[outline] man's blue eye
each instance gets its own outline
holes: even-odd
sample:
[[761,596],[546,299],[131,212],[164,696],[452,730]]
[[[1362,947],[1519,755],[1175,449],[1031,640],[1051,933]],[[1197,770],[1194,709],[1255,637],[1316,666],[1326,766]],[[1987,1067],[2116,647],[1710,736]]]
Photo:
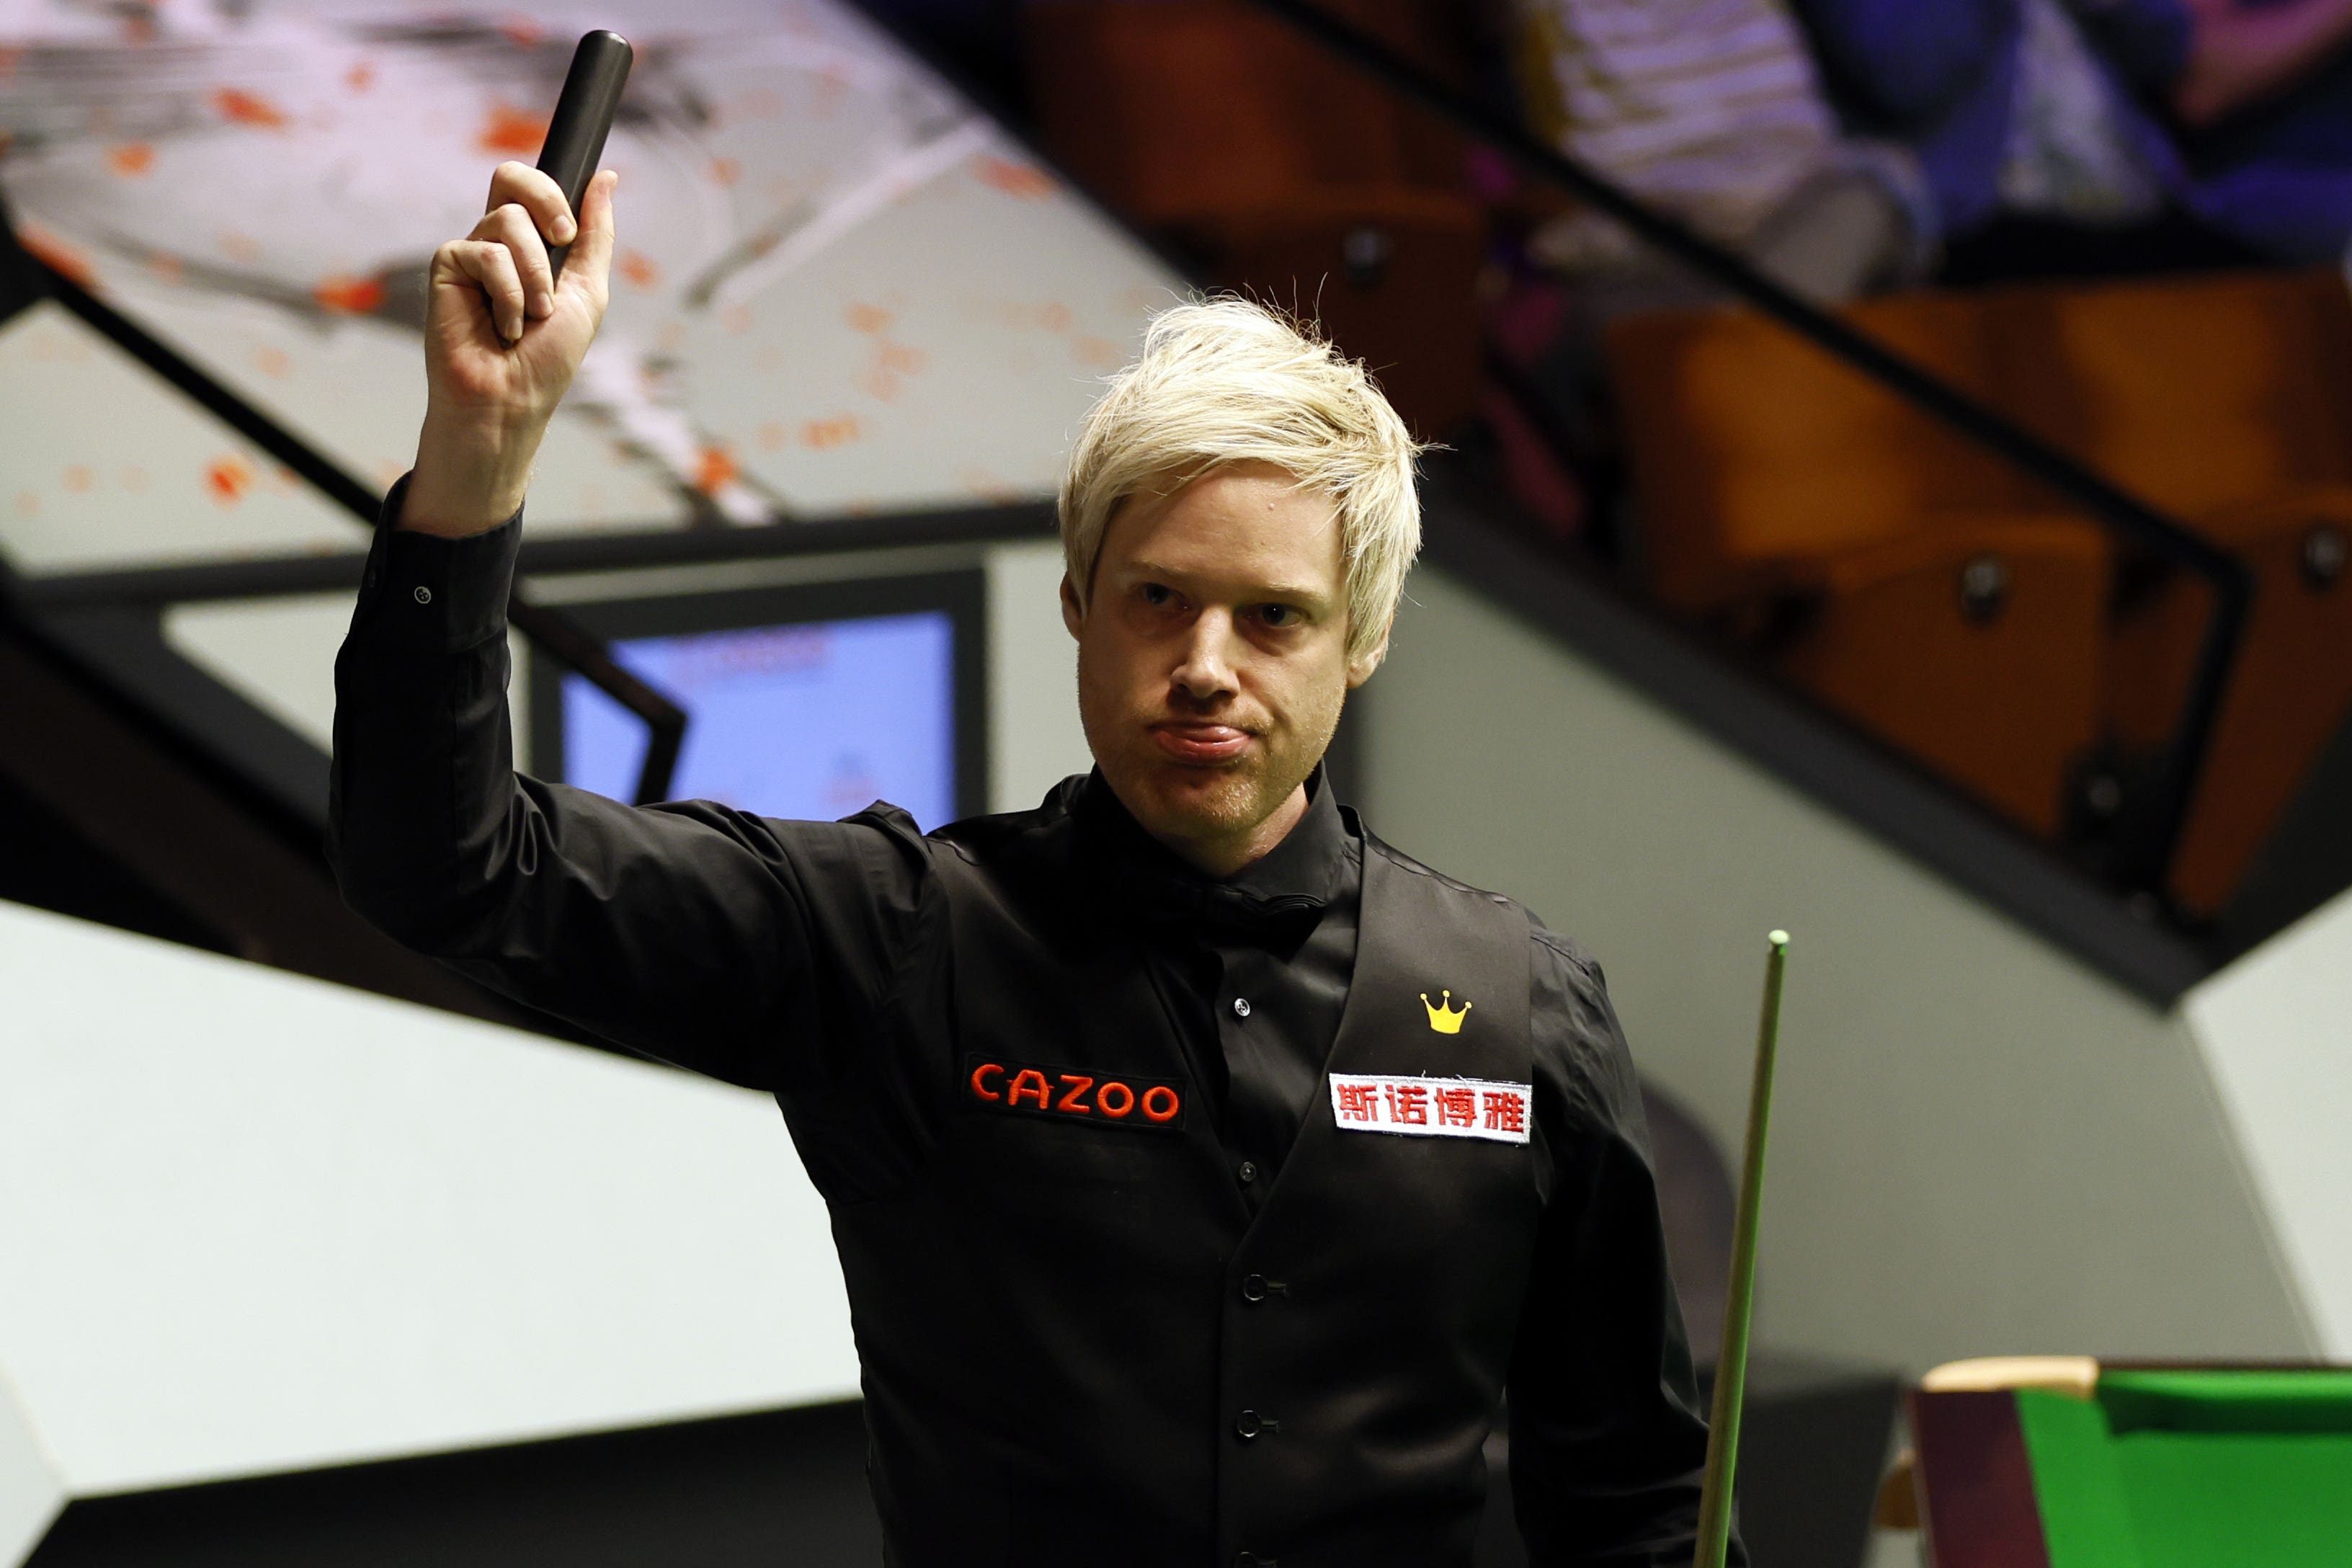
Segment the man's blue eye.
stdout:
[[1261,617],[1270,626],[1280,627],[1294,625],[1299,617],[1299,613],[1295,607],[1280,605],[1270,605],[1263,607],[1260,612]]

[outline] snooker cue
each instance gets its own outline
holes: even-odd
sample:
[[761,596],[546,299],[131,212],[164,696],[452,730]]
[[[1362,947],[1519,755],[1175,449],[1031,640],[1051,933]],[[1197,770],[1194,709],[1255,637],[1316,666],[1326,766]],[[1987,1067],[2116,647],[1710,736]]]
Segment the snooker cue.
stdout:
[[1731,1521],[1731,1508],[1752,1312],[1757,1237],[1788,934],[1777,930],[1769,933],[1769,955],[1738,1205],[1721,1351],[1716,1373],[1694,1568],[1725,1568]]

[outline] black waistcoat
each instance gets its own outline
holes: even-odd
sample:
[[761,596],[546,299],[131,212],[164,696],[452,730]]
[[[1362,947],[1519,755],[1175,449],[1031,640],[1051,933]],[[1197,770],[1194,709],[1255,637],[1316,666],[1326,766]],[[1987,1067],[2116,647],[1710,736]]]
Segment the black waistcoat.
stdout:
[[[1335,1093],[1322,1093],[1254,1222],[1128,922],[1089,900],[1068,816],[1048,810],[968,825],[934,854],[950,909],[957,1058],[940,1118],[940,1152],[908,1189],[833,1214],[865,1371],[873,1481],[893,1564],[1110,1565],[1277,1563],[1286,1568],[1376,1563],[1466,1564],[1486,1486],[1481,1453],[1510,1355],[1541,1207],[1531,1142],[1342,1129]],[[1515,904],[1439,879],[1367,836],[1357,968],[1328,1069],[1350,1089],[1350,1116],[1433,1114],[1405,1083],[1406,1109],[1376,1110],[1383,1078],[1530,1085],[1528,918]],[[1424,999],[1449,991],[1458,1032],[1441,1033]]]

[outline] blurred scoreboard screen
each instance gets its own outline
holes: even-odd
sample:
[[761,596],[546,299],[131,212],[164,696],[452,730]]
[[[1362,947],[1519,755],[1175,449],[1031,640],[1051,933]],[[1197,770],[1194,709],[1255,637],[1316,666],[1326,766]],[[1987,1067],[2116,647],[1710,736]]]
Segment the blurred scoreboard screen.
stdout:
[[[982,742],[976,578],[961,575],[568,606],[581,621],[610,639],[614,658],[687,710],[689,723],[669,792],[674,799],[709,799],[762,816],[805,820],[838,819],[880,799],[907,809],[926,831],[976,810]],[[541,664],[534,668],[532,764],[536,772],[625,801],[632,796],[648,742],[645,725],[580,676]],[[811,618],[817,607],[877,611]]]

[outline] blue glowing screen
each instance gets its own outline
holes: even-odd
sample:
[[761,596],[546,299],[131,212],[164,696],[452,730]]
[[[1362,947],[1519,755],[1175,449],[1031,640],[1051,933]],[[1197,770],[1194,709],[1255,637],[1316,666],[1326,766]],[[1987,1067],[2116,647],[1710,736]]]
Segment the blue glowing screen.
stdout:
[[[670,793],[677,799],[710,799],[764,816],[801,819],[838,819],[879,798],[906,808],[926,830],[955,818],[954,658],[952,616],[941,610],[919,613],[615,641],[614,658],[686,708],[690,721]],[[562,679],[562,775],[567,782],[625,801],[633,794],[647,739],[643,723],[578,675]]]

